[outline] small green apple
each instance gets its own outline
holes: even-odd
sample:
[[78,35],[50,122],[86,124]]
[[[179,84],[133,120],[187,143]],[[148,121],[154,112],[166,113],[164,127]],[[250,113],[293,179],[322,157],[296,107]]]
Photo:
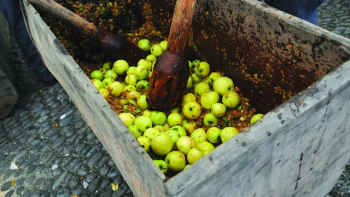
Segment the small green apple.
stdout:
[[188,169],[191,165],[192,164],[187,164],[183,170],[184,170]]
[[148,110],[144,110],[143,115],[149,117],[151,116],[151,112],[153,111]]
[[183,136],[179,138],[176,143],[177,149],[186,155],[191,148],[197,147],[196,142],[191,137],[187,136]]
[[127,98],[130,99],[137,99],[141,97],[141,94],[139,92],[135,91],[132,91],[127,93]]
[[183,95],[182,105],[183,107],[185,103],[190,102],[195,102],[196,100],[196,96],[192,93],[187,93],[184,97]]
[[110,94],[108,90],[104,88],[101,88],[97,91],[99,91],[101,95],[105,98],[107,98],[109,95]]
[[102,82],[104,88],[108,89],[110,85],[114,82],[114,79],[110,78],[104,78]]
[[124,60],[120,59],[121,60],[117,60],[113,65],[112,71],[113,70],[115,71],[117,75],[124,75],[128,69],[129,68],[129,64]]
[[220,117],[224,116],[224,115],[226,112],[226,106],[221,103],[216,103],[212,105],[211,109],[211,113],[213,113],[216,117]]
[[193,77],[189,76],[188,81],[186,87],[186,89],[188,89],[192,88],[194,83],[192,78]]
[[202,79],[199,77],[197,77],[199,76],[195,74],[197,73],[193,73],[191,76],[191,77],[193,80],[193,85],[195,85],[199,83]]
[[134,91],[136,91],[136,87],[133,85],[128,85],[124,87],[124,92],[128,93]]
[[190,137],[196,142],[196,144],[200,142],[208,140],[207,139],[207,135],[204,129],[203,128],[199,128],[197,129],[192,132]]
[[171,137],[173,144],[174,145],[176,145],[176,143],[180,137],[180,135],[177,131],[173,130],[169,130],[165,132]]
[[137,81],[137,79],[135,75],[136,74],[131,73],[131,74],[126,76],[125,79],[125,83],[128,85],[136,85]]
[[143,147],[146,152],[149,152],[151,144],[151,140],[149,138],[142,136],[141,136],[137,138],[137,140],[141,146],[142,147]]
[[235,127],[224,127],[226,128],[222,129],[221,134],[220,133],[221,140],[223,143],[227,141],[236,135],[240,133],[239,132]]
[[90,76],[91,76],[92,79],[96,79],[103,80],[103,76],[104,74],[99,70],[96,70],[92,71]]
[[218,78],[214,81],[213,86],[214,91],[218,92],[221,96],[225,93],[229,91],[233,91],[234,89],[234,84],[232,80],[230,78],[226,77],[220,77]]
[[148,109],[149,107],[149,105],[147,101],[146,95],[141,95],[137,100],[137,104],[139,105],[141,109]]
[[199,82],[199,83],[195,85],[194,92],[194,93],[198,98],[198,96],[202,96],[202,94],[203,94],[210,91],[210,89],[211,89],[209,85],[203,82]]
[[250,121],[250,124],[252,124],[261,119],[264,115],[260,113],[253,115]]
[[152,70],[152,62],[146,59],[140,59],[137,64],[137,68],[138,67],[142,65],[146,67],[149,71]]
[[136,85],[136,90],[141,93],[143,93],[147,91],[149,86],[149,82],[145,80],[141,80],[137,82]]
[[166,129],[164,126],[158,125],[154,126],[153,128],[157,129],[161,132],[165,132],[169,129]]
[[202,94],[200,101],[202,106],[206,109],[211,109],[212,105],[219,102],[220,96],[216,91],[209,91],[211,92],[206,92]]
[[151,54],[147,56],[146,59],[147,60],[151,61],[152,63],[156,61],[157,59],[157,57],[155,55]]
[[197,66],[201,61],[197,59],[195,60],[191,63],[195,66]]
[[208,154],[209,153],[215,149],[214,145],[211,143],[207,141],[202,141],[204,142],[197,143],[197,149],[198,149],[204,153],[204,155]]
[[150,118],[146,116],[139,116],[135,119],[134,123],[139,129],[142,133],[143,132],[147,129],[150,128],[152,128],[152,122]]
[[211,113],[207,113],[204,117],[203,122],[205,126],[210,126],[208,125],[212,126],[216,126],[218,121],[217,117],[213,114]]
[[161,132],[161,131],[155,128],[148,128],[144,131],[143,136],[149,138],[151,140],[153,140],[154,137],[163,132]]
[[149,51],[151,47],[151,45],[150,40],[146,39],[141,39],[140,41],[139,39],[138,46],[139,48],[144,51]]
[[206,62],[201,62],[195,66],[194,69],[194,70],[198,77],[199,76],[200,78],[204,78],[208,76],[209,76],[210,72],[210,65]]
[[132,125],[128,127],[129,130],[133,135],[136,139],[141,136],[141,133],[136,125]]
[[175,172],[183,170],[186,165],[186,158],[184,154],[182,152],[178,151],[171,151],[165,158],[165,162],[167,163],[168,169]]
[[117,97],[121,96],[122,92],[123,94],[124,89],[123,85],[119,82],[117,81],[115,81],[109,85],[108,90],[113,97]]
[[185,136],[186,136],[186,132],[184,128],[182,126],[176,125],[178,126],[173,126],[172,129],[171,127],[169,131],[173,131],[171,130],[178,132],[180,137]]
[[196,128],[196,122],[193,120],[189,120],[185,119],[184,121],[183,119],[183,123],[182,126],[185,130],[187,133],[191,134]]
[[111,70],[107,70],[104,75],[104,78],[112,78],[113,80],[117,80],[116,79],[118,76],[115,71]]
[[158,44],[154,44],[151,48],[150,50],[151,54],[156,55],[154,56],[159,57],[163,52],[164,51],[162,47]]
[[103,68],[100,68],[99,71],[100,71],[104,74],[105,74],[107,70]]
[[231,108],[235,108],[239,106],[240,102],[240,97],[237,93],[233,91],[229,91],[229,92],[224,93],[222,97],[222,102],[226,107]]
[[163,160],[153,160],[157,167],[161,170],[163,174],[166,174],[167,170],[168,170],[167,163]]
[[136,67],[134,66],[130,66],[126,73],[127,75],[134,74]]
[[98,90],[102,88],[103,88],[103,84],[101,80],[97,79],[92,79],[91,81],[96,89]]
[[152,111],[150,116],[151,122],[152,120],[153,125],[164,125],[167,119],[167,117],[165,113],[164,112],[156,111]]
[[147,79],[149,75],[149,71],[145,65],[139,65],[141,66],[137,66],[135,70],[135,73],[134,73],[136,77],[137,80]]
[[187,161],[191,164],[195,163],[197,161],[204,156],[204,153],[198,149],[197,148],[193,148],[191,149],[190,149],[187,155]]
[[167,120],[167,121],[171,128],[172,127],[178,125],[182,125],[183,118],[182,117],[179,113],[174,112],[170,114],[169,113]]
[[207,132],[207,140],[212,143],[219,143],[220,141],[220,139],[221,129],[217,127],[212,127],[208,129]]
[[209,85],[213,86],[213,84],[216,80],[217,79],[221,77],[221,74],[218,72],[212,72],[209,76]]
[[200,104],[199,104],[196,102],[190,101],[192,102],[189,102],[185,103],[182,109],[182,112],[183,114],[186,118],[191,120],[196,119],[200,116],[201,112],[201,108]]
[[130,127],[132,124],[133,126],[133,124],[135,120],[135,116],[133,114],[129,113],[122,113],[118,115],[118,116],[126,126],[126,127]]
[[154,153],[159,156],[165,156],[172,151],[173,143],[171,137],[166,133],[160,133],[151,140],[151,148]]
[[168,42],[167,40],[164,40],[162,41],[158,44],[162,47],[163,51],[166,50]]
[[111,69],[111,65],[110,62],[107,62],[103,64],[102,68],[107,69],[105,70],[110,70]]

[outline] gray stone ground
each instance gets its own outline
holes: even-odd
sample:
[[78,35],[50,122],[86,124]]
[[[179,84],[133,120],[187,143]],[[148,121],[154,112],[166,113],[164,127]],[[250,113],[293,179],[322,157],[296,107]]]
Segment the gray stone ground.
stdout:
[[[21,196],[32,197],[57,196],[62,197],[67,196],[133,196],[132,192],[109,156],[91,130],[83,120],[80,113],[59,83],[50,87],[37,80],[24,61],[22,55],[17,46],[13,43],[13,54],[15,58],[14,68],[17,80],[16,85],[21,96],[11,115],[0,122],[0,196]],[[320,26],[340,35],[350,38],[350,2],[346,0],[326,0],[319,10]],[[343,173],[328,196],[350,196],[350,162],[345,168]],[[111,187],[111,183],[119,184],[119,190],[113,191]],[[11,161],[20,167],[16,170],[10,170]],[[59,127],[54,126],[59,122]]]

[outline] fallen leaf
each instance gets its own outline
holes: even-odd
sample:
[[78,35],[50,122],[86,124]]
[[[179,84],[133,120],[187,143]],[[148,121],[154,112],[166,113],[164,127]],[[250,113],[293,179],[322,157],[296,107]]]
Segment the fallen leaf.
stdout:
[[15,185],[16,181],[17,180],[13,180],[11,183],[11,186]]
[[112,189],[113,191],[117,191],[119,188],[119,184],[117,183],[118,184],[111,183]]

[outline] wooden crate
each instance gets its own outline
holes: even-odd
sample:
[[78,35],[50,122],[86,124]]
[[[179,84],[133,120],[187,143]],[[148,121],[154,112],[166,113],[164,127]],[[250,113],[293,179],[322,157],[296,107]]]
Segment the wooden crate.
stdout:
[[[28,29],[45,63],[61,84],[79,109],[89,125],[113,159],[125,179],[136,196],[295,196],[324,196],[331,190],[350,157],[350,120],[350,78],[350,41],[294,17],[271,8],[265,4],[257,1],[237,0],[224,1],[208,0],[198,0],[193,24],[195,40],[203,58],[209,61],[216,69],[220,69],[233,79],[243,92],[260,111],[268,112],[262,120],[246,129],[243,133],[223,144],[186,170],[168,180],[156,167],[149,156],[139,145],[135,139],[76,63],[42,20],[33,7],[23,0],[22,7]],[[167,15],[174,1],[155,1],[155,8],[163,11],[163,16]],[[284,102],[289,92],[296,95]],[[161,24],[163,19],[156,20]]]

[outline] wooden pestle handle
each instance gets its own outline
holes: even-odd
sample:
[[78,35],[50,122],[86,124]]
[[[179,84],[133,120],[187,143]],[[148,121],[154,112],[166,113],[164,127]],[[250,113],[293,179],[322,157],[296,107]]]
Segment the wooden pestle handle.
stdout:
[[171,53],[179,55],[182,55],[186,45],[185,46],[189,33],[190,27],[191,27],[194,10],[195,4],[196,4],[196,0],[177,0],[174,12],[168,40],[167,50]]
[[100,40],[102,36],[99,31],[98,31],[96,26],[64,7],[52,0],[28,0],[28,3],[29,2],[43,10],[48,13],[54,16],[61,21],[77,29],[81,33],[96,39]]

